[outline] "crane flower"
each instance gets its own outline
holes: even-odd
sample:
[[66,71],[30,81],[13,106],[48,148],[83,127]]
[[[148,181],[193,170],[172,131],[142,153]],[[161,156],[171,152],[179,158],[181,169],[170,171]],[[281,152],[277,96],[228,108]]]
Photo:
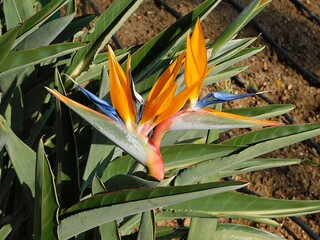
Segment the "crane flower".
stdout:
[[[198,98],[204,81],[213,67],[208,68],[206,47],[199,20],[197,20],[193,33],[187,36],[186,52],[182,52],[161,75],[152,88],[145,100],[135,89],[130,69],[130,54],[127,60],[126,69],[123,70],[110,46],[108,46],[109,60],[110,92],[110,103],[99,98],[84,88],[76,84],[79,89],[100,109],[101,113],[80,104],[66,97],[57,91],[47,88],[49,92],[76,112],[116,144],[147,168],[148,174],[159,180],[164,178],[165,169],[160,149],[161,140],[166,131],[173,130],[204,129],[223,129],[247,127],[280,125],[280,122],[253,119],[231,114],[223,113],[205,107],[209,105],[255,95],[256,94],[241,94],[237,95],[220,92],[213,92],[199,100]],[[185,86],[182,91],[178,91],[178,84],[177,77],[181,70],[184,64],[184,80]]]

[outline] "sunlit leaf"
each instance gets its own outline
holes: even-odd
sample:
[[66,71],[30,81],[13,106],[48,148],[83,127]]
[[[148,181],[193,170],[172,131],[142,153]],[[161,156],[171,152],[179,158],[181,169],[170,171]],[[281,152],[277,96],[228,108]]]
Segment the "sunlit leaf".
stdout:
[[81,232],[102,224],[131,215],[153,209],[161,206],[165,206],[176,203],[192,199],[219,193],[243,187],[245,184],[237,182],[216,182],[218,183],[213,183],[176,187],[162,187],[150,189],[132,190],[125,190],[97,196],[82,201],[66,211],[66,216],[62,216],[60,227],[60,235],[61,239],[67,239]]
[[[213,175],[217,177],[224,175],[224,171],[228,171],[228,169],[232,169],[233,166],[245,161],[284,147],[307,139],[315,136],[320,135],[320,131],[319,124],[308,124],[304,125],[291,126],[291,132],[288,132],[288,126],[265,129],[255,132],[251,132],[251,136],[256,136],[256,138],[248,138],[248,144],[251,140],[257,144],[246,148],[237,154],[226,157],[210,160],[191,167],[180,173],[177,177],[175,182],[177,185],[182,184],[189,184],[200,181],[200,180]],[[265,138],[262,142],[258,141],[263,137]],[[237,142],[240,143],[244,144],[244,142]],[[292,164],[289,161],[288,164]]]
[[15,28],[7,32],[0,37],[0,65],[3,63],[11,50],[15,40],[17,37],[19,33],[20,29],[19,28]]
[[6,26],[8,30],[14,27],[15,27],[29,18],[35,13],[34,7],[31,1],[19,0],[3,0],[3,8],[5,19]]
[[151,239],[155,239],[155,219],[153,211],[154,210],[150,210],[142,213],[140,225],[138,235],[137,240],[144,240]]
[[98,53],[108,42],[111,38],[114,33],[121,27],[124,22],[137,8],[141,4],[142,0],[120,0],[115,2],[103,12],[101,16],[95,21],[94,26],[88,34],[83,37],[82,42],[89,42],[86,47],[76,53],[72,60],[70,67],[68,68],[67,73],[70,77],[75,79],[82,71],[86,70]]
[[320,211],[320,201],[292,200],[284,200],[263,198],[251,195],[244,194],[236,192],[226,192],[223,193],[203,198],[196,199],[180,203],[166,207],[164,207],[163,214],[165,215],[167,211],[171,211],[176,218],[187,217],[213,217],[217,218],[221,217],[228,218],[247,218],[251,219],[258,218],[274,218],[290,216],[295,216],[315,213]]

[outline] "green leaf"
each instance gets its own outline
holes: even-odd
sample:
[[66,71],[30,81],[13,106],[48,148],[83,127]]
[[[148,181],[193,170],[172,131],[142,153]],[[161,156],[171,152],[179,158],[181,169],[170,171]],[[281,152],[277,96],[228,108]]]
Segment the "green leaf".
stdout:
[[220,172],[218,176],[223,177],[231,176],[244,173],[252,172],[265,169],[280,167],[292,165],[301,163],[301,159],[292,159],[272,158],[253,158],[255,159],[250,159],[231,166]]
[[8,134],[5,126],[3,122],[1,121],[5,121],[4,120],[1,116],[0,119],[1,123],[2,122],[0,125],[0,150],[2,150],[6,143],[8,138]]
[[20,29],[19,28],[15,28],[11,30],[10,30],[0,37],[0,66],[3,63],[11,50],[16,39],[19,33]]
[[240,108],[224,109],[223,112],[225,112],[239,115],[249,117],[253,117],[257,119],[265,119],[281,115],[286,113],[292,110],[296,106],[289,104],[274,104],[270,105],[258,107],[246,108]]
[[75,51],[83,47],[86,44],[80,43],[63,43],[61,44],[56,44],[35,49],[26,50],[14,52],[12,52],[7,56],[6,60],[0,67],[0,72],[2,73],[6,71],[8,72],[12,72],[35,65],[40,63],[44,63],[45,61],[65,55]]
[[54,43],[58,43],[63,42],[74,37],[74,35],[83,29],[84,27],[89,26],[90,22],[95,18],[95,15],[83,15],[85,16],[80,16],[73,19],[71,23],[63,29],[61,33],[55,38]]
[[284,240],[284,239],[280,237],[265,231],[254,228],[253,227],[245,226],[237,224],[226,224],[218,223],[217,228],[216,232],[215,230],[214,240],[221,240],[219,239],[228,240],[232,240],[236,239],[243,240],[251,239],[268,240]]
[[36,240],[48,239],[58,239],[57,231],[58,225],[58,212],[59,206],[56,193],[54,182],[54,177],[50,166],[47,158],[46,158],[43,145],[42,140],[40,140],[37,155],[36,178],[35,200],[35,204],[34,211],[35,209],[34,220],[34,236]]
[[[194,217],[212,217],[217,218],[221,217],[226,218],[243,218],[248,219],[273,218],[293,216],[303,215],[315,213],[320,211],[320,201],[318,200],[309,201],[295,200],[284,200],[263,198],[236,192],[226,192],[210,196],[180,203],[163,208],[164,214],[168,211],[172,212],[175,218]],[[160,213],[159,218],[162,213]]]
[[16,172],[21,185],[28,191],[29,191],[34,198],[35,194],[35,180],[36,156],[35,152],[22,142],[12,131],[8,126],[6,121],[0,115],[1,129],[5,130],[8,136],[7,143],[6,141],[5,147],[9,155],[12,164]]
[[134,166],[137,162],[131,157],[127,155],[128,156],[121,157],[114,160],[109,163],[107,167],[103,172],[102,176],[101,177],[102,181],[106,181],[112,177],[121,174],[128,174],[132,170]]
[[121,240],[120,236],[118,232],[118,225],[116,220],[109,222],[100,226],[99,227],[98,232],[99,230],[99,236],[101,240]]
[[[106,240],[120,240],[120,237],[118,231],[117,223],[116,221],[112,221],[99,226],[96,230],[95,234],[99,235],[95,237],[95,239]],[[105,186],[104,185],[102,181],[95,175],[92,182],[92,194],[94,195],[106,192]]]
[[138,7],[142,2],[142,0],[120,0],[115,2],[103,12],[101,16],[96,20],[94,26],[88,34],[83,37],[82,42],[89,42],[86,47],[76,53],[69,68],[68,67],[67,73],[71,78],[75,79],[83,70],[87,69],[94,59],[99,51],[103,49],[103,48],[111,38],[114,33],[121,27],[124,22]]
[[12,226],[9,224],[5,224],[7,225],[2,226],[0,230],[0,239],[7,239],[8,236],[12,230]]
[[61,240],[67,239],[75,235],[102,224],[108,222],[141,212],[147,211],[155,208],[193,199],[236,189],[243,187],[246,184],[235,182],[219,182],[215,183],[211,183],[177,187],[162,187],[150,189],[126,190],[99,195],[82,201],[72,207],[66,211],[65,216],[61,216],[60,233]]
[[233,21],[223,32],[211,45],[212,49],[212,54],[214,54],[227,42],[231,39],[249,22],[262,10],[272,1],[270,0],[253,0]]
[[215,66],[211,72],[210,71],[209,76],[213,76],[221,72],[222,72],[229,67],[230,67],[237,63],[254,55],[260,52],[265,47],[259,47],[255,48],[251,48],[242,50],[236,54],[232,55],[230,58],[223,62]]
[[213,240],[215,236],[216,231],[217,221],[216,219],[204,218],[192,218],[189,232],[188,233],[188,240],[194,240],[199,239],[199,233],[201,233],[201,238],[211,240]]
[[160,182],[144,179],[140,177],[132,175],[128,175],[120,174],[109,179],[105,184],[108,191],[109,192],[120,191],[118,190],[129,189],[148,188],[156,187],[159,183]]
[[143,211],[142,215],[139,229],[138,236],[137,240],[150,240],[155,239],[155,218],[153,210],[148,211],[144,212]]
[[107,192],[107,191],[102,181],[95,175],[93,178],[92,183],[92,194],[95,195],[101,193]]
[[221,143],[222,145],[235,146],[244,146],[254,144],[261,142],[288,136],[296,134],[310,131],[319,129],[320,127],[320,123],[315,123],[311,124],[304,124],[285,126],[271,128],[267,128],[256,131],[251,132],[232,138]]
[[[79,200],[79,191],[80,193],[79,184],[79,175],[78,156],[74,133],[73,128],[73,122],[71,117],[71,113],[69,108],[56,99],[56,109],[55,113],[56,125],[56,142],[57,176],[57,190],[61,206],[64,207],[70,206]],[[55,85],[57,89],[65,94],[63,86],[57,68],[55,74]]]
[[33,5],[31,1],[21,0],[3,0],[3,10],[5,18],[7,30],[11,29],[11,28],[15,27],[26,20],[33,15],[34,15],[35,11],[33,8]]
[[256,40],[258,38],[244,38],[242,39],[232,39],[228,41],[216,52],[212,55],[211,55],[209,59],[210,65],[212,65],[220,63],[232,58],[233,55],[246,48]]
[[65,17],[63,17],[50,21],[50,22],[43,25],[38,29],[26,37],[19,45],[15,47],[15,51],[17,51],[31,49],[49,45],[66,27],[72,20],[74,18],[74,14],[72,14]]
[[224,81],[232,77],[237,75],[247,68],[245,65],[245,67],[241,66],[232,66],[230,67],[229,67],[220,72],[213,75],[208,75],[210,76],[206,77],[204,82],[203,85],[204,86],[213,85],[211,84],[217,83],[221,81]]
[[185,227],[178,227],[162,226],[158,226],[156,230],[156,239],[159,240],[176,239],[180,239],[188,234],[188,231],[189,229]]
[[40,118],[35,124],[31,130],[26,140],[25,141],[27,145],[32,146],[41,133],[41,131],[54,111],[54,108],[51,104],[50,108],[45,111]]
[[14,132],[18,134],[22,132],[23,131],[24,113],[24,98],[22,94],[23,94],[21,90],[20,86],[17,86],[12,96],[10,103],[7,107],[5,114],[5,117],[8,124]]
[[[85,170],[82,177],[83,184],[82,185],[82,192],[91,180],[92,176],[95,174],[101,175],[104,170],[110,162],[117,154],[120,151],[115,151],[116,146],[107,138],[97,130],[94,130],[91,142],[88,158],[86,163]],[[109,91],[109,80],[106,67],[104,67],[102,71],[101,82],[99,93],[99,98],[104,99]]]
[[56,0],[54,1],[50,1],[48,4],[35,14],[33,15],[21,24],[21,28],[20,35],[16,42],[14,43],[14,47],[16,46],[24,40],[27,36],[40,27],[41,23],[42,24],[48,19],[56,12],[71,0]]
[[[235,154],[230,156],[203,162],[187,169],[178,175],[176,179],[175,184],[179,185],[184,184],[189,184],[200,181],[200,180],[213,175],[217,176],[224,175],[224,171],[228,171],[235,165],[239,164],[244,161],[260,156],[264,154],[307,139],[316,136],[320,134],[320,124],[305,124],[305,125],[290,126],[292,131],[288,134],[288,126],[265,129],[251,133],[251,137],[248,139],[248,143],[253,142],[258,142],[264,137],[264,141],[256,144],[245,149],[238,154]],[[256,139],[252,137],[256,135]],[[237,142],[241,143],[245,144],[245,142]],[[261,134],[262,131],[265,134]],[[281,136],[282,133],[285,136]]]
[[226,156],[240,148],[236,146],[229,148],[225,146],[210,144],[182,144],[180,145],[176,145],[164,147],[161,148],[161,152],[164,159],[165,166],[165,170],[168,171],[176,169],[181,169],[199,163],[203,161],[220,157]]

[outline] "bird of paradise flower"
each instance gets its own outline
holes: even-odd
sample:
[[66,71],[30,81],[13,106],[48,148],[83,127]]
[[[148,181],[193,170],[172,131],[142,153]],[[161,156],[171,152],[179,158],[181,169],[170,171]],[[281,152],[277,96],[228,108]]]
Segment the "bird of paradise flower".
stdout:
[[[147,168],[148,174],[159,180],[164,178],[165,169],[160,149],[161,139],[167,131],[174,130],[207,129],[219,129],[242,128],[260,126],[274,126],[282,124],[275,121],[259,120],[221,112],[206,107],[210,105],[256,95],[251,93],[238,95],[219,92],[213,92],[199,100],[199,96],[203,82],[213,67],[207,68],[207,54],[205,42],[199,19],[197,21],[193,33],[187,36],[186,52],[179,55],[163,73],[151,89],[146,101],[136,92],[130,70],[130,54],[128,57],[126,71],[121,68],[110,46],[108,46],[109,59],[110,91],[111,104],[99,98],[81,86],[76,86],[103,112],[101,113],[82,105],[66,97],[55,90],[47,88],[50,93],[68,106],[85,119],[93,126]],[[184,64],[184,78],[185,88],[177,94],[178,83],[176,79],[181,69]]]

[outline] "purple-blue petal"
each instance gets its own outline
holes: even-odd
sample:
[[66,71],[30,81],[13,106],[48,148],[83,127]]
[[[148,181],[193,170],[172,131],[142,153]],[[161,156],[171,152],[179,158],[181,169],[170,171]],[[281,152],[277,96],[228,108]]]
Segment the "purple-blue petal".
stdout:
[[206,107],[206,106],[219,103],[226,102],[238,99],[254,96],[257,94],[255,93],[236,94],[232,94],[223,92],[214,92],[210,93],[203,98],[201,99],[197,102],[197,107],[200,108]]
[[82,87],[78,85],[79,90],[95,104],[102,112],[114,120],[118,122],[119,122],[123,123],[122,119],[119,116],[115,108],[106,101],[105,101],[102,99],[101,99],[89,91]]

